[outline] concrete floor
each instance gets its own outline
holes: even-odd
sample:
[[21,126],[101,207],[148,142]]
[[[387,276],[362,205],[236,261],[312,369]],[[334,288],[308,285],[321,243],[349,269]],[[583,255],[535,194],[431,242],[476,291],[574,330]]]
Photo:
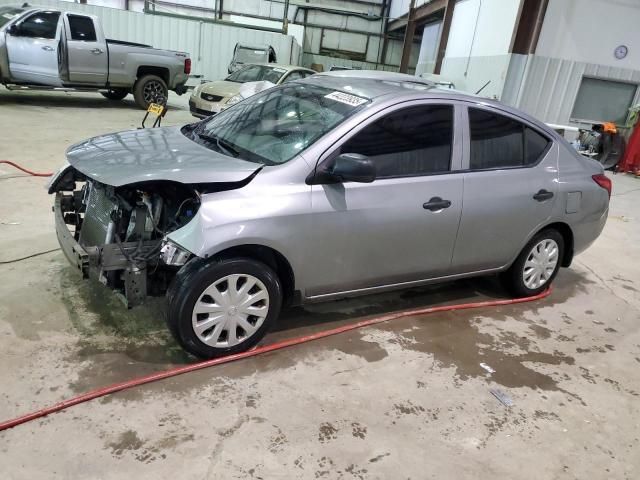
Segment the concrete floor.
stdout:
[[[640,222],[640,180],[620,175],[615,176],[609,223],[599,240],[558,276],[552,296],[536,303],[404,319],[119,393],[0,433],[1,479],[343,478],[374,479],[406,478],[637,479],[640,475],[640,332]],[[0,267],[0,421],[105,384],[191,362],[166,333],[159,302],[127,312],[108,290],[79,281],[60,251]],[[89,136],[137,126],[143,114],[131,102],[113,103],[93,94],[14,93],[0,90],[0,156],[40,171],[54,170],[62,163],[66,146]],[[282,322],[265,343],[403,308],[504,296],[494,279],[482,279],[285,311]],[[28,177],[0,164],[0,261],[56,247],[51,203],[42,178]],[[172,97],[166,124],[190,122],[185,98]],[[515,402],[511,408],[504,407],[488,391],[498,387]],[[487,364],[496,372],[488,373],[479,363]]]

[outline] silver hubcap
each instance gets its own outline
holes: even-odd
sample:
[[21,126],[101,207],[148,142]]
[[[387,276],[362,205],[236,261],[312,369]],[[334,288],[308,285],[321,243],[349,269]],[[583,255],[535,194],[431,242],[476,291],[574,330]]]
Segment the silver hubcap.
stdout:
[[535,245],[530,252],[524,265],[523,274],[523,280],[526,287],[533,290],[542,286],[548,282],[552,275],[558,263],[559,249],[557,243],[551,239],[545,239]]
[[218,348],[225,348],[234,346],[250,338],[262,325],[269,311],[269,296],[265,285],[256,277],[246,274],[232,274],[218,280],[205,289],[197,301],[193,309],[192,322],[193,329],[199,340],[210,346]]
[[165,100],[165,95],[163,85],[156,81],[149,81],[144,85],[143,92],[144,100],[148,103],[160,103],[164,104]]

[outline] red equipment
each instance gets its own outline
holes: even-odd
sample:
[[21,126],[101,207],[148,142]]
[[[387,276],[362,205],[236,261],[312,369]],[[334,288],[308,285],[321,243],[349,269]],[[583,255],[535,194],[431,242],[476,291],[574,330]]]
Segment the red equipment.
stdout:
[[618,166],[617,171],[625,173],[630,173],[640,176],[640,128],[637,123],[630,137],[624,154],[622,160]]

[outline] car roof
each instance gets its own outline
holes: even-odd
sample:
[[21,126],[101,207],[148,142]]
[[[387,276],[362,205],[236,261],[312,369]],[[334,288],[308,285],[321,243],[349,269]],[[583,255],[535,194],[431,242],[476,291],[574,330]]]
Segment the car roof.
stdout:
[[350,70],[319,73],[297,81],[322,87],[367,98],[375,102],[379,99],[384,102],[383,97],[403,95],[406,99],[433,98],[454,101],[463,101],[495,108],[525,120],[554,137],[556,136],[555,131],[539,120],[522,111],[498,101],[453,89],[439,88],[434,82],[411,75],[392,72],[359,70]]

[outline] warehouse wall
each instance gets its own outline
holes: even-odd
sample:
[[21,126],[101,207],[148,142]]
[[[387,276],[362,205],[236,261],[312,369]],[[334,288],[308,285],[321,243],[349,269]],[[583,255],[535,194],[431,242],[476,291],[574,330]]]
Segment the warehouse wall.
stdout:
[[[627,69],[576,61],[532,55],[514,55],[514,65],[518,65],[513,72],[513,89],[504,101],[520,108],[545,122],[564,125],[586,126],[572,119],[572,113],[583,76],[612,80],[618,80],[635,84],[640,84],[640,70]],[[640,103],[640,89],[637,89],[633,103]]]
[[419,75],[425,73],[433,73],[435,65],[442,26],[442,21],[438,21],[424,26],[417,64],[416,67],[416,74]]
[[[384,20],[380,18],[383,0],[324,0],[320,2],[309,2],[305,0],[290,0],[288,19],[292,32],[297,38],[307,56],[333,56],[356,61],[376,64],[385,63],[396,66],[400,63],[400,50],[394,46],[388,48],[386,58],[382,60],[381,35],[384,29]],[[224,9],[222,20],[255,25],[257,21],[281,28],[284,14],[284,0],[223,0]],[[215,18],[214,9],[218,7],[220,2],[215,0],[164,0],[155,2],[150,0],[150,8],[155,8],[157,12],[167,12],[200,17]],[[123,8],[125,0],[87,0],[89,4]],[[130,10],[142,11],[144,4],[144,0],[130,0]],[[298,33],[297,28],[304,29],[304,39]],[[393,39],[391,43],[401,43]],[[411,65],[415,66],[416,57]],[[325,11],[330,8],[336,11]],[[306,26],[300,27],[306,21]]]
[[520,0],[461,0],[456,3],[446,51],[441,71],[442,78],[454,82],[457,89],[472,92],[479,90],[487,81],[492,82],[482,91],[482,95],[499,99],[502,94],[510,62],[509,50],[519,8]]
[[[640,0],[617,0],[604,2],[597,0],[550,0],[545,17],[535,55],[513,55],[502,100],[516,106],[546,122],[565,125],[586,126],[572,116],[581,83],[585,76],[604,80],[621,81],[640,86]],[[626,45],[629,50],[628,57],[619,60],[614,57],[614,49],[620,45]],[[638,88],[632,103],[640,103],[640,88]]]
[[[227,75],[227,68],[232,58],[234,45],[238,42],[250,44],[269,44],[274,47],[279,58],[286,62],[292,59],[296,64],[300,55],[300,48],[294,38],[283,34],[238,27],[159,16],[90,5],[83,5],[55,0],[38,0],[38,6],[50,7],[96,15],[101,18],[107,37],[117,39],[154,45],[155,47],[189,52],[193,61],[192,74],[202,74],[207,79],[220,79]],[[14,5],[16,0],[0,0],[0,5]]]
[[[550,0],[536,51],[537,55],[630,69],[640,70],[640,0]],[[614,57],[614,49],[620,45],[626,45],[629,49],[628,56],[620,61]]]
[[[409,9],[411,0],[393,0],[391,4],[390,13],[389,15],[391,19],[395,19],[403,16],[408,14]],[[416,0],[415,4],[415,8],[416,8],[432,0]]]

